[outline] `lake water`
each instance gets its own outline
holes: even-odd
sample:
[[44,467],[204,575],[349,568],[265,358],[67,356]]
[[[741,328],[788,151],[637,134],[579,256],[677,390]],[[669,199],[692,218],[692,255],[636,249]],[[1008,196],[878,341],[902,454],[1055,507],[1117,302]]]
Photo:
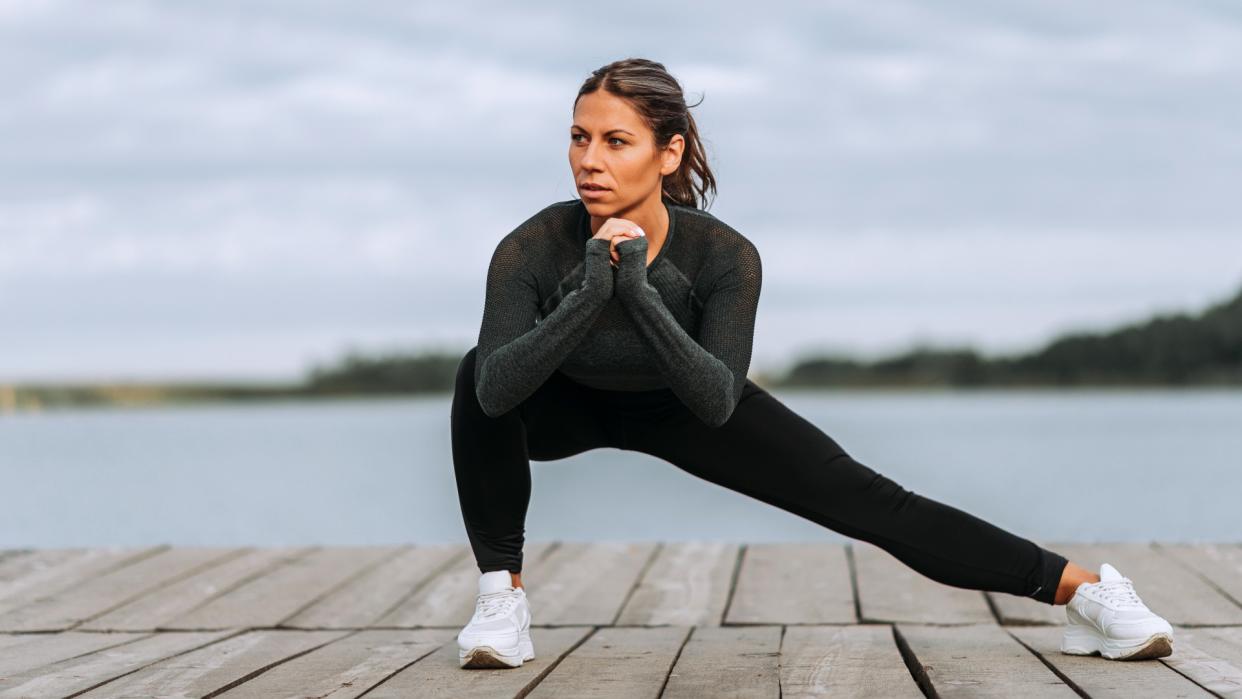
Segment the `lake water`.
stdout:
[[[0,470],[4,489],[0,516],[0,547],[56,546],[384,544],[466,542],[455,490],[449,433],[450,395],[419,398],[58,411],[0,417]],[[1021,535],[1048,541],[1242,541],[1242,390],[928,392],[774,391],[774,395],[833,437],[856,459],[923,496],[949,503]],[[835,532],[684,473],[666,462],[635,452],[602,449],[554,462],[532,462],[533,493],[527,525],[528,540],[849,540]]]

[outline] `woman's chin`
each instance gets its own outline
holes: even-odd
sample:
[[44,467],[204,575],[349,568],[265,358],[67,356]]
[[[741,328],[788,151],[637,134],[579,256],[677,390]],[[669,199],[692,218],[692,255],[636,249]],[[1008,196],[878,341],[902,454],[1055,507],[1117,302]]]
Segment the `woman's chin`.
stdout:
[[614,215],[618,208],[614,203],[605,203],[588,198],[580,198],[590,215],[596,217],[608,218]]

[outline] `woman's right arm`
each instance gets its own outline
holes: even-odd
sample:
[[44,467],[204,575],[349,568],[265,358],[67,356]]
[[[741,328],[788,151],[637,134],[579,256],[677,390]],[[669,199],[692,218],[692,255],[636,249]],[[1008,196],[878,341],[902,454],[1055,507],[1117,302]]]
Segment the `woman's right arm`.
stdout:
[[484,413],[496,418],[520,404],[543,383],[581,341],[613,294],[613,272],[610,262],[610,240],[592,237],[586,241],[584,255],[584,279],[581,286],[567,293],[552,313],[540,321],[538,292],[520,236],[509,235],[499,242],[489,265],[484,310],[476,351],[475,378],[476,394]]

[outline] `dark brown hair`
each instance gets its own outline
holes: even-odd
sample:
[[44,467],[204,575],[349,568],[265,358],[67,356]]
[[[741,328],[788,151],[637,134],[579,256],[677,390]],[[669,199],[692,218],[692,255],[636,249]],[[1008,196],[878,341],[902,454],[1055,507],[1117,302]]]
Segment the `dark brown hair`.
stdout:
[[580,88],[573,107],[582,96],[602,89],[629,102],[653,132],[657,149],[666,147],[674,134],[681,134],[686,142],[679,169],[663,179],[662,194],[664,198],[678,204],[704,209],[707,191],[716,192],[716,181],[707,163],[706,154],[694,120],[685,101],[682,87],[660,62],[640,58],[626,58],[605,65],[593,71]]

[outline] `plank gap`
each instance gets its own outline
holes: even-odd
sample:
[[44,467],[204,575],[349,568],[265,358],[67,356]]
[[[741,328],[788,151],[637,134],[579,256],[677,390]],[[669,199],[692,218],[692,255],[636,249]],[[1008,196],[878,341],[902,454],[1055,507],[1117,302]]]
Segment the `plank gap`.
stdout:
[[618,606],[613,617],[608,625],[615,626],[638,589],[642,584],[658,556],[665,549],[665,542],[660,541],[656,544],[643,564],[629,589]]
[[[166,656],[155,656],[148,662],[132,669],[65,696],[65,699],[72,699],[138,672],[142,671],[156,664],[200,650],[214,644],[227,641],[247,632],[243,629],[228,633],[223,633],[203,644],[184,649]],[[157,637],[158,633],[152,633],[148,638]]]
[[579,640],[569,646],[560,654],[556,658],[546,669],[535,676],[536,677],[515,695],[515,699],[522,699],[528,695],[568,656],[579,647],[585,643],[599,630],[600,626],[592,626],[590,631],[582,636]]
[[397,611],[404,604],[442,574],[459,564],[467,556],[473,555],[470,550],[463,550],[457,554],[449,557],[415,585],[403,596],[387,609],[380,614],[368,624],[368,628],[390,628],[373,625],[378,621]]
[[741,571],[743,560],[749,547],[748,544],[743,543],[739,547],[736,555],[728,589],[726,595],[726,601],[717,625],[725,626],[725,620],[728,616],[734,597]]
[[1090,699],[1089,695],[1076,683],[1066,674],[1034,648],[1029,645],[1007,629],[1004,631],[1024,648],[1033,655],[1077,694],[1085,699]]
[[916,684],[926,697],[937,699],[939,696],[913,650],[899,630],[896,624],[890,624],[892,635],[902,659]]
[[863,623],[863,616],[861,606],[861,597],[859,589],[857,565],[855,559],[855,550],[852,542],[846,542],[844,547],[847,564],[848,577],[851,587],[851,593],[854,605],[855,623]]
[[[1150,547],[1158,552],[1160,556],[1167,560],[1171,560],[1179,567],[1197,577],[1224,597],[1238,606],[1242,608],[1242,601],[1235,597],[1211,578],[1179,557],[1174,555],[1157,541],[1150,542]],[[1181,624],[1188,626],[1195,626],[1195,624]],[[1242,543],[1237,545],[1242,548]]]
[[[209,699],[234,688],[261,675],[278,666],[336,642],[357,634],[359,631],[352,631],[278,660],[260,668],[252,671],[241,677],[221,687],[204,694],[202,699]],[[297,632],[279,629],[278,632],[293,633]]]

